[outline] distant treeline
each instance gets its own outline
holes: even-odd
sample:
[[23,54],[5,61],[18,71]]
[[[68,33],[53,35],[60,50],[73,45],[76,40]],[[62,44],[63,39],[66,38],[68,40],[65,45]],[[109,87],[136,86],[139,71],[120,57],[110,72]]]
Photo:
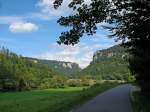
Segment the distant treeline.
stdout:
[[[32,88],[46,88],[47,85],[46,84],[47,82],[52,83],[48,85],[54,86],[63,86],[63,81],[64,77],[57,74],[44,64],[40,64],[22,57],[23,56],[19,56],[14,53],[10,52],[9,50],[4,48],[0,48],[0,89],[4,91],[11,90],[18,90],[18,91],[31,89]],[[59,83],[54,83],[57,82]]]
[[47,64],[37,63],[37,61],[36,60],[32,60],[28,58],[25,58],[9,51],[9,50],[3,47],[1,48],[0,49],[0,91],[20,91],[34,89],[38,89],[57,88],[61,88],[69,86],[88,86],[97,83],[97,82],[86,77],[82,77],[74,79],[69,79],[69,77],[58,73],[57,71],[53,71]]
[[122,80],[129,81],[133,78],[131,76],[128,68],[128,64],[124,59],[127,54],[123,52],[122,48],[119,47],[121,46],[115,46],[115,47],[97,52],[93,57],[93,60],[89,66],[81,71],[81,72],[71,77],[67,75],[60,74],[60,72],[56,71],[49,66],[49,62],[51,65],[51,61],[47,61],[46,65],[45,63],[37,62],[40,60],[36,59],[26,58],[11,52],[7,49],[3,47],[1,48],[0,49],[0,91],[18,91],[34,89],[39,89],[56,88],[60,88],[68,86],[88,86],[94,84],[99,83],[99,80]]
[[72,77],[74,76],[81,71],[81,69],[78,64],[70,62],[61,61],[51,60],[38,59],[34,58],[27,58],[29,59],[37,62],[38,63],[44,64],[48,66],[49,68],[58,73],[62,75],[66,75],[66,76],[71,78]]
[[127,53],[125,48],[119,45],[117,45],[110,48],[102,50],[97,51],[94,55],[93,58],[93,60],[88,67],[82,70],[79,74],[79,76],[84,76],[91,77],[95,79],[106,80],[119,80],[130,81],[134,79],[133,75],[132,77],[129,69],[128,58],[128,53]]

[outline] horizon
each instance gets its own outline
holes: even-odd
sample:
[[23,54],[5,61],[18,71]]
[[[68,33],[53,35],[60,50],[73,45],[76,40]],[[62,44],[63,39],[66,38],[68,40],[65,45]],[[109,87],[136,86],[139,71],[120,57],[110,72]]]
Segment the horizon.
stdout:
[[[22,0],[23,1],[17,0],[12,0],[14,1],[6,0],[0,0],[1,7],[0,18],[0,28],[1,32],[0,37],[0,45],[5,47],[17,54],[21,55],[25,57],[30,57],[34,58],[52,60],[69,62],[73,62],[79,64],[80,67],[83,68],[87,67],[90,63],[92,61],[93,55],[97,50],[105,49],[113,46],[119,43],[113,41],[115,40],[107,37],[110,33],[102,28],[101,26],[106,24],[107,23],[102,23],[98,25],[98,29],[96,34],[92,36],[90,36],[84,35],[83,37],[78,44],[73,46],[59,45],[56,42],[61,32],[66,31],[68,28],[61,27],[57,22],[58,18],[62,15],[65,16],[74,13],[67,8],[67,6],[68,2],[66,2],[57,10],[53,9],[53,1],[51,0],[34,0],[30,1]],[[68,1],[70,0],[65,0]]]

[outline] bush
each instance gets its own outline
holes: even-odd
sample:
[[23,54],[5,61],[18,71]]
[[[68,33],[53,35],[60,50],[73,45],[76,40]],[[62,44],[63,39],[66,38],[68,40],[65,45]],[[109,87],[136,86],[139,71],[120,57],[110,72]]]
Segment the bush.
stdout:
[[95,84],[96,82],[96,81],[92,79],[88,79],[84,78],[86,79],[82,79],[82,85],[85,86],[91,86]]
[[66,77],[62,76],[53,76],[53,78],[45,79],[42,81],[39,87],[41,89],[55,88],[63,88],[67,86],[66,80],[67,81]]
[[82,86],[82,81],[79,79],[70,79],[67,81],[67,85],[71,87],[77,87]]

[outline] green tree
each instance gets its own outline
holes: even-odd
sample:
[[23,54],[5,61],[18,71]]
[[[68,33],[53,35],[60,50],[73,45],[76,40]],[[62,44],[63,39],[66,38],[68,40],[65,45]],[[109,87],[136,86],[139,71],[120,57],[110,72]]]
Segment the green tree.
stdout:
[[[51,79],[57,74],[54,72],[46,65],[38,63],[35,63],[34,61],[27,59],[29,58],[24,58],[21,56],[19,56],[11,52],[8,49],[2,48],[0,50],[0,89],[7,91],[14,90],[22,91],[23,90],[28,90],[33,88],[37,88],[43,83],[45,83],[45,79]],[[50,86],[46,86],[47,89]],[[62,79],[63,80],[63,78],[60,78],[60,80]],[[64,81],[60,81],[61,82],[63,82]],[[45,88],[44,85],[43,87]]]
[[[150,69],[149,70],[150,62],[150,57],[149,59],[150,51],[150,27],[149,29],[150,23],[150,1],[148,0],[91,0],[91,4],[85,4],[84,0],[72,0],[69,5],[68,7],[72,8],[75,11],[74,14],[66,17],[61,17],[58,21],[59,24],[66,27],[70,27],[70,30],[66,32],[62,32],[59,39],[58,43],[61,44],[71,44],[73,45],[79,42],[80,38],[82,37],[84,33],[87,33],[88,35],[92,35],[96,32],[97,28],[96,24],[103,22],[105,22],[110,24],[112,25],[104,26],[104,28],[105,28],[112,32],[112,36],[111,34],[110,37],[115,37],[116,40],[122,40],[123,45],[128,48],[130,55],[130,60],[129,58],[131,72],[136,75],[136,79],[140,86],[141,86],[142,92],[142,93],[146,95],[150,95],[150,75],[149,77]],[[56,9],[62,4],[63,0],[55,0],[54,5]]]

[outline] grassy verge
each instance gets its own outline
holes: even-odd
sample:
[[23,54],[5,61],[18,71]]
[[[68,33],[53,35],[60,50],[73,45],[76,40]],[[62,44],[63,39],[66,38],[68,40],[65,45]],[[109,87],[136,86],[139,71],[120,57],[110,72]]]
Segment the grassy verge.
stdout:
[[133,106],[134,112],[150,112],[150,98],[145,97],[140,94],[140,92],[134,92],[133,95],[133,100],[134,98],[133,102]]
[[78,87],[59,89],[54,89],[40,90],[24,92],[8,93],[0,93],[0,112],[61,112],[68,112],[76,105],[78,105],[88,100],[98,94],[119,84],[115,83],[105,83],[100,85],[99,85],[88,88],[86,87]]

